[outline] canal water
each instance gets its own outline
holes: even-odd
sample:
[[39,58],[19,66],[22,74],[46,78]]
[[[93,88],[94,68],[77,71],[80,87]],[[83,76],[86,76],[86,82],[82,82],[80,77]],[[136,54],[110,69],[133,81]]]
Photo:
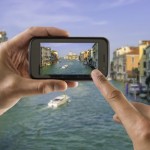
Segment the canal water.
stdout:
[[[70,60],[61,58],[57,63],[47,66],[41,68],[40,72],[42,75],[53,74],[65,74],[69,75],[74,74],[90,74],[92,70],[91,67],[87,66],[89,65],[84,65],[83,62],[82,62],[78,60]],[[67,65],[66,67],[64,66]]]
[[[23,98],[18,104],[6,113],[0,117],[0,150],[54,150],[121,150],[132,150],[132,144],[126,133],[121,125],[116,124],[112,119],[114,113],[101,95],[96,88],[92,82],[79,82],[79,86],[76,88],[67,90],[67,95],[69,95],[71,102],[57,109],[51,109],[47,107],[48,102],[52,99],[59,95],[64,93],[57,92],[44,95],[35,96]],[[112,84],[124,91],[124,87],[122,83],[112,81]]]

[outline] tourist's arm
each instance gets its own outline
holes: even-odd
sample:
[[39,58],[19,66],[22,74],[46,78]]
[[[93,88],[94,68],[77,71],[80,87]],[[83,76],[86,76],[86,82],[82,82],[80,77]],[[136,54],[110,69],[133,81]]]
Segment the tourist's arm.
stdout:
[[0,44],[0,115],[7,111],[9,109],[17,103],[22,97],[37,94],[44,94],[49,92],[58,91],[62,91],[67,89],[67,87],[74,87],[76,86],[76,82],[68,82],[57,80],[34,80],[30,78],[28,70],[28,49],[29,43],[32,37],[41,36],[68,36],[67,32],[66,31],[51,27],[33,27],[26,30],[13,38],[12,39]]
[[121,92],[112,86],[102,74],[98,70],[94,70],[91,75],[95,84],[106,100],[115,112],[117,116],[121,122],[127,132],[133,143],[133,146],[135,150],[149,150],[150,146],[150,121],[148,117],[141,112],[138,108],[131,104]]

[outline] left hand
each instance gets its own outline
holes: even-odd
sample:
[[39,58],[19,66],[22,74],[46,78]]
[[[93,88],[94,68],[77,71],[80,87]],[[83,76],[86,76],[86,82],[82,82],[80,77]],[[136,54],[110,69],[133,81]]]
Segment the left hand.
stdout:
[[68,36],[67,32],[63,30],[52,27],[33,27],[28,29],[11,39],[7,41],[0,44],[0,115],[7,111],[9,109],[17,103],[22,97],[31,95],[40,94],[44,94],[49,92],[58,91],[63,91],[67,89],[67,87],[73,87],[77,86],[77,82],[67,82],[59,80],[35,80],[30,78],[28,70],[29,65],[28,58],[28,48],[31,38],[39,36]]

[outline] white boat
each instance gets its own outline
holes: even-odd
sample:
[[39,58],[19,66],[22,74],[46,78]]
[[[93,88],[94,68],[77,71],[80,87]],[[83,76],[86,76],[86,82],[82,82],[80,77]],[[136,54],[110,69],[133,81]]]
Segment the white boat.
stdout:
[[54,99],[49,101],[51,102],[48,103],[48,107],[52,108],[56,108],[68,102],[69,102],[69,96],[65,95],[62,95],[57,97]]
[[109,75],[107,78],[108,81],[111,81],[112,79]]
[[65,65],[60,68],[65,69],[68,67],[68,66],[69,65]]
[[[144,97],[145,94],[144,93],[147,91],[146,87],[141,85],[141,87],[139,84],[135,83],[134,84],[130,84],[129,87],[129,93],[132,94],[140,94],[141,92],[141,97]],[[142,94],[142,93],[143,93],[143,94]]]
[[129,93],[132,94],[139,94],[140,88],[139,90],[139,85],[135,83],[134,84],[130,84],[129,87]]

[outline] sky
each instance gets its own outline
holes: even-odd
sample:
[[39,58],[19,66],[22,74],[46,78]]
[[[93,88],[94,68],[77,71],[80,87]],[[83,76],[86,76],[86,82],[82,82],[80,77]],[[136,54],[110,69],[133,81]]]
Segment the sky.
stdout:
[[35,0],[27,0],[23,1],[19,0],[1,0],[0,3],[1,12],[0,15],[0,30],[5,30],[7,33],[9,39],[21,32],[27,28],[33,26],[52,26],[67,30],[70,34],[70,36],[88,36],[105,37],[109,40],[110,44],[110,58],[112,58],[112,52],[117,48],[124,46],[138,46],[139,40],[150,40],[150,21],[149,17],[150,11],[150,0]]
[[41,46],[46,47],[50,47],[52,50],[56,50],[58,53],[59,57],[63,57],[69,54],[69,52],[76,53],[74,54],[80,55],[80,52],[90,50],[88,49],[92,49],[92,48],[94,44],[95,43],[41,43],[40,47]]

